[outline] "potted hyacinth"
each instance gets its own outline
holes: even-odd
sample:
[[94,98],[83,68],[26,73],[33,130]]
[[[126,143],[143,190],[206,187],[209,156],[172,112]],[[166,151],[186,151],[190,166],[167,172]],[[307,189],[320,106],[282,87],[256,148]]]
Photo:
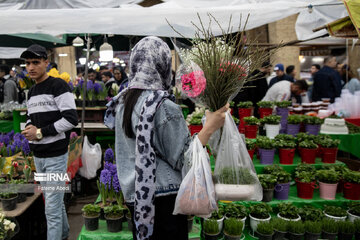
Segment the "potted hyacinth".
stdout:
[[279,171],[277,171],[273,173],[276,177],[277,179],[277,183],[275,186],[275,198],[279,200],[287,200],[288,198],[290,187],[290,183],[291,177],[290,173],[287,172],[283,170]]
[[265,165],[269,165],[273,164],[275,152],[275,141],[267,137],[261,136],[259,136],[256,141],[256,144],[258,148],[260,159],[260,163]]
[[309,140],[305,140],[299,143],[299,149],[301,157],[301,161],[305,163],[312,164],[316,163],[315,162],[318,145],[313,142],[314,141]]
[[286,133],[294,136],[299,133],[300,129],[300,125],[302,121],[302,115],[294,114],[289,116],[288,116],[287,120],[287,124]]
[[259,174],[258,177],[262,187],[263,191],[263,197],[262,201],[264,202],[268,202],[272,201],[274,190],[277,180],[276,176],[275,176],[271,174]]
[[280,124],[281,117],[276,115],[268,115],[270,116],[265,116],[265,117],[261,119],[261,123],[264,124],[265,124],[266,136],[270,138],[270,139],[274,139],[279,133],[280,129]]
[[257,225],[257,229],[256,233],[259,239],[260,240],[272,240],[273,238],[274,233],[274,229],[272,223],[268,222],[261,222]]
[[122,222],[124,215],[123,210],[124,212],[124,208],[122,206],[116,205],[105,206],[104,209],[105,217],[107,225],[107,230],[110,232],[118,232],[122,230]]
[[85,223],[85,227],[87,231],[93,231],[98,229],[98,222],[100,214],[100,206],[92,204],[87,204],[82,208],[83,216]]
[[249,210],[250,226],[253,232],[253,236],[257,229],[257,225],[261,222],[269,222],[271,218],[270,212],[272,212],[272,209],[268,204],[264,203],[260,203],[249,206]]
[[284,220],[279,218],[272,218],[271,221],[272,226],[273,224],[274,231],[273,240],[282,240],[284,239],[287,232],[287,221]]
[[277,217],[286,221],[300,221],[301,219],[300,215],[297,213],[299,213],[299,209],[290,202],[284,202],[278,204],[278,208],[279,212],[278,211]]
[[324,214],[326,218],[328,218],[332,219],[336,221],[345,221],[347,217],[347,211],[344,209],[340,207],[336,206],[329,206],[325,205],[324,208]]
[[332,170],[318,170],[316,174],[316,177],[319,182],[320,196],[320,198],[331,200],[335,199],[337,187],[339,180],[339,175],[336,171]]
[[302,221],[289,221],[287,225],[287,232],[288,230],[287,238],[290,240],[301,240],[303,237],[305,233],[305,227]]
[[331,240],[335,240],[338,234],[338,225],[336,221],[332,219],[326,218],[325,217],[322,221],[322,238],[325,239]]
[[96,105],[95,98],[95,94],[94,83],[91,81],[87,81],[86,88],[87,88],[86,91],[86,99],[87,97],[86,106],[89,107],[94,107]]
[[305,124],[305,131],[309,134],[314,135],[318,135],[320,130],[320,127],[323,122],[323,120],[317,117],[313,116],[305,116],[303,117],[303,121]]
[[201,120],[205,113],[205,109],[203,108],[195,108],[195,111],[192,113],[188,115],[186,120],[188,124],[188,125],[191,135],[193,135],[196,133],[200,132],[202,128],[202,122]]
[[258,111],[261,119],[272,114],[273,109],[272,108],[274,104],[272,103],[274,102],[268,101],[261,101],[257,103],[258,107],[259,107]]
[[349,171],[351,170],[344,172],[342,177],[344,182],[344,187],[343,191],[344,193],[344,197],[347,199],[356,200],[360,200],[360,172],[356,171]]
[[94,91],[96,102],[95,106],[105,106],[107,102],[106,99],[106,98],[108,95],[108,87],[107,89],[104,85],[100,85],[102,84],[96,82],[95,84],[94,82]]
[[352,222],[354,222],[356,220],[360,220],[360,203],[358,202],[349,202],[348,205],[348,211],[347,209],[348,216],[348,220]]
[[225,206],[225,211],[224,209],[225,215],[225,219],[232,218],[237,219],[235,220],[242,221],[243,223],[243,231],[245,227],[245,222],[247,218],[247,210],[245,206],[241,204],[234,203],[230,203]]
[[239,129],[242,134],[245,130],[245,126],[244,117],[248,117],[252,116],[253,107],[253,103],[250,101],[247,101],[243,102],[239,102],[237,105],[238,110],[238,114],[240,121]]
[[5,211],[11,211],[15,209],[16,209],[17,203],[18,194],[15,192],[1,192],[0,194],[0,198],[2,205],[2,209]]
[[247,150],[248,150],[249,155],[252,160],[253,160],[253,156],[255,151],[256,146],[256,142],[247,138],[245,140]]
[[320,143],[322,151],[322,162],[325,163],[335,163],[337,155],[338,147],[340,143],[340,140],[336,139],[334,140],[330,138],[327,138],[320,140]]
[[243,119],[245,131],[245,137],[248,138],[252,138],[252,139],[256,138],[258,130],[258,126],[260,122],[256,117],[252,116],[248,117],[244,117]]
[[276,115],[280,116],[281,118],[280,125],[281,123],[280,133],[285,133],[286,131],[287,123],[287,119],[289,114],[289,110],[288,107],[292,105],[291,101],[283,101],[279,102],[275,102],[276,108]]

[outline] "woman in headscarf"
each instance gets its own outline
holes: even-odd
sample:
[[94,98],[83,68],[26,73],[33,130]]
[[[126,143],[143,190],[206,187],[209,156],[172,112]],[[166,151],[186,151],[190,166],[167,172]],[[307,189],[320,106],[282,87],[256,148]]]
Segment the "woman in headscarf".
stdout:
[[[184,155],[192,140],[180,107],[170,100],[168,91],[171,85],[171,52],[167,44],[157,37],[146,37],[136,44],[131,54],[130,61],[129,87],[119,95],[115,118],[116,140],[115,146],[116,154],[116,161],[119,180],[124,196],[125,201],[132,214],[135,223],[133,233],[135,239],[188,239],[187,222],[187,215],[172,215],[174,208],[176,196],[182,180],[181,170],[184,164],[190,164],[191,159],[186,159]],[[215,112],[207,112],[205,125],[198,135],[200,142],[205,146],[211,135],[224,124],[225,113],[228,109],[228,105]]]

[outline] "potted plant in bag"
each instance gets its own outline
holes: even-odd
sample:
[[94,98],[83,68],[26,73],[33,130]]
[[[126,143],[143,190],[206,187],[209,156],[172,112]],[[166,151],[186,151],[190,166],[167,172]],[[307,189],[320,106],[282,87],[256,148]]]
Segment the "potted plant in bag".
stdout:
[[260,118],[263,118],[264,117],[272,114],[272,110],[274,110],[272,108],[274,103],[270,101],[261,101],[257,103],[258,107],[259,107],[258,111],[260,116]]
[[322,150],[322,162],[325,163],[335,163],[337,155],[338,147],[340,143],[340,140],[336,139],[335,140],[328,138],[326,138],[321,141],[320,142]]
[[305,124],[305,131],[309,134],[314,135],[318,135],[320,130],[320,127],[323,122],[323,120],[315,116],[304,116],[303,121]]
[[243,222],[243,228],[245,227],[245,223],[247,216],[247,210],[245,206],[240,204],[232,203],[230,203],[226,205],[225,210],[225,218],[234,218]]
[[318,170],[316,174],[316,177],[319,182],[320,196],[320,198],[331,200],[335,199],[337,187],[339,180],[339,174],[333,170]]
[[288,198],[289,193],[291,176],[290,173],[287,172],[283,170],[282,171],[278,171],[274,173],[277,179],[277,183],[275,186],[275,198],[279,200],[287,200]]
[[304,221],[321,222],[324,217],[324,214],[322,210],[311,205],[305,205],[300,208],[299,209],[299,214],[302,220]]
[[349,208],[347,212],[348,214],[348,220],[352,222],[354,222],[356,220],[360,220],[360,203],[358,202],[351,202],[348,204],[348,208]]
[[339,227],[338,234],[338,239],[341,240],[352,240],[355,232],[355,227],[353,223],[348,221],[340,221],[342,222],[338,222],[338,229]]
[[259,119],[253,116],[249,116],[251,117],[244,117],[243,119],[244,123],[245,137],[248,138],[256,138],[258,129],[258,125],[259,125],[260,121]]
[[260,136],[259,136],[256,141],[256,144],[259,150],[260,159],[260,163],[265,165],[269,165],[273,164],[275,152],[275,141],[266,137]]
[[294,141],[282,140],[276,140],[276,145],[279,150],[279,154],[280,164],[284,164],[289,165],[293,164],[294,154],[295,156],[295,150],[297,145]]
[[245,140],[247,150],[248,150],[249,155],[252,160],[253,160],[253,156],[255,151],[256,143],[256,142],[247,138]]
[[217,221],[212,219],[205,219],[203,223],[203,229],[205,237],[206,240],[217,240],[220,233]]
[[216,220],[218,224],[219,232],[221,232],[223,228],[224,217],[226,210],[225,212],[225,207],[223,205],[219,205],[217,210],[213,212],[212,213],[209,219]]
[[259,240],[272,240],[274,233],[274,229],[272,223],[268,222],[261,222],[257,225],[257,229],[256,234],[258,236]]
[[340,207],[334,206],[329,206],[325,205],[324,208],[324,213],[325,217],[332,219],[336,221],[345,221],[347,217],[347,211]]
[[238,110],[238,114],[240,121],[239,127],[239,131],[243,133],[245,131],[245,127],[244,117],[248,117],[252,116],[253,104],[251,101],[247,101],[243,102],[239,102],[237,105]]
[[317,149],[319,147],[312,141],[309,140],[305,140],[299,143],[299,149],[301,157],[301,161],[305,163],[312,164],[316,163],[315,162]]
[[82,208],[83,216],[85,223],[85,227],[87,231],[93,231],[98,229],[98,224],[100,213],[100,206],[92,204],[87,204]]
[[360,200],[360,172],[354,171],[346,171],[344,174],[343,172],[344,189],[343,187],[344,197],[347,199],[356,200]]
[[287,120],[287,124],[286,133],[294,136],[299,133],[300,127],[300,125],[302,121],[302,115],[293,114],[293,115],[288,116]]
[[233,218],[227,218],[226,220],[225,218],[224,225],[225,225],[224,230],[225,239],[230,240],[240,240],[243,230],[243,222],[237,219]]
[[355,240],[360,240],[360,219],[359,221],[358,219],[354,221],[355,233]]
[[322,221],[322,237],[323,239],[334,240],[336,239],[338,232],[338,225],[336,221],[332,219],[326,218],[325,217]]
[[288,230],[287,238],[290,240],[301,240],[303,237],[305,233],[305,227],[302,221],[289,221],[287,225],[287,232]]
[[273,224],[274,231],[273,240],[282,240],[284,239],[287,232],[287,221],[284,220],[279,218],[272,218],[271,221],[272,226]]
[[261,119],[261,123],[265,125],[266,135],[268,137],[271,139],[273,139],[279,134],[280,128],[280,123],[281,117],[276,115],[270,115]]
[[249,214],[250,222],[250,226],[253,232],[253,234],[255,233],[257,229],[257,225],[261,222],[269,222],[271,218],[270,213],[271,211],[272,213],[272,209],[268,204],[264,203],[258,203],[260,204],[251,205],[249,208]]
[[308,199],[312,199],[314,190],[315,189],[319,188],[317,184],[316,183],[316,178],[314,172],[308,171],[296,171],[295,174],[295,179],[297,186],[297,195],[299,198]]
[[301,219],[301,218],[298,213],[298,208],[295,206],[290,202],[285,202],[287,203],[279,203],[278,206],[279,213],[278,211],[277,217],[282,219],[286,221],[300,221]]
[[316,240],[320,238],[321,236],[322,228],[322,226],[321,222],[307,221],[306,220],[304,224],[305,228],[305,240]]
[[112,205],[110,206],[104,207],[105,218],[106,220],[107,226],[107,230],[110,232],[118,232],[122,230],[122,222],[124,215],[123,210],[125,209],[118,205]]
[[259,180],[263,189],[263,197],[262,201],[264,202],[268,202],[272,201],[274,189],[277,182],[277,178],[274,175],[270,174],[259,174],[258,177]]

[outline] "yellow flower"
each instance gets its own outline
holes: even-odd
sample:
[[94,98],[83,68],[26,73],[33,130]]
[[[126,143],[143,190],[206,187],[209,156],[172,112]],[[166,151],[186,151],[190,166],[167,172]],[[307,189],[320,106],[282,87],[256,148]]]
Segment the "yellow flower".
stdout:
[[21,79],[19,80],[19,84],[21,88],[21,89],[25,89],[26,88],[26,84],[23,79]]
[[62,72],[64,73],[61,73],[59,77],[64,80],[68,83],[69,83],[70,79],[70,75],[66,72]]
[[48,73],[48,75],[55,78],[59,78],[60,75],[59,74],[58,70],[56,68],[52,68]]

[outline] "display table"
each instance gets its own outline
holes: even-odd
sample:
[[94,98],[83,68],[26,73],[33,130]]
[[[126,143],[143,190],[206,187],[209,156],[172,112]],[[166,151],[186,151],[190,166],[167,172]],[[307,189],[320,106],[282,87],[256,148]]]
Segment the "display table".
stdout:
[[11,211],[4,211],[5,215],[8,217],[17,217],[24,213],[34,202],[41,194],[40,192],[35,192],[33,196],[27,197],[26,201],[25,201],[21,203],[17,203],[17,205],[15,209]]
[[5,133],[10,132],[13,128],[13,121],[9,120],[0,120],[0,132]]
[[349,134],[345,135],[341,134],[330,134],[329,137],[330,135],[332,139],[337,139],[341,140],[341,142],[339,146],[339,150],[350,153],[357,157],[358,158],[360,158],[360,149],[359,145],[360,141],[360,133],[355,133],[357,134]]

